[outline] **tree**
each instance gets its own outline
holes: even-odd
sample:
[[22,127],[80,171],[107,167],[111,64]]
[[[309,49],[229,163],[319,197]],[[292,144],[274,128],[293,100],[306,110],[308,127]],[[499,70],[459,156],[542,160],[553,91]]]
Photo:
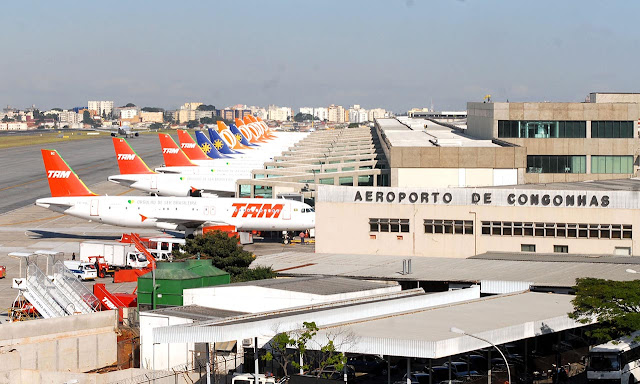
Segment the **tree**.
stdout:
[[273,278],[276,274],[269,268],[256,268],[255,272],[250,272],[249,267],[256,256],[247,251],[243,250],[242,246],[238,244],[239,240],[238,236],[229,236],[228,233],[220,231],[213,231],[205,234],[196,236],[192,239],[187,239],[185,244],[180,247],[179,251],[175,257],[178,259],[193,258],[198,256],[202,259],[211,259],[214,266],[227,272],[231,275],[232,282],[243,281],[247,281],[251,279]]
[[196,110],[205,111],[214,111],[216,110],[215,106],[211,105],[200,104],[196,109]]
[[191,120],[186,123],[187,128],[194,128],[199,127],[200,123],[198,120]]
[[147,112],[164,112],[164,109],[159,107],[144,107],[140,110],[142,111]]
[[123,107],[127,108],[136,107],[136,105],[132,103],[128,103]]
[[309,121],[315,118],[310,114],[307,114],[299,113],[294,116],[294,121],[298,122]]
[[[303,328],[296,332],[282,332],[275,335],[268,344],[268,352],[261,358],[266,361],[270,361],[275,360],[282,369],[287,377],[288,373],[288,365],[290,364],[296,369],[301,369],[306,372],[312,367],[317,367],[316,375],[319,379],[328,366],[334,366],[336,371],[341,371],[344,367],[346,363],[346,357],[343,353],[338,351],[336,344],[338,339],[342,343],[351,343],[353,340],[349,337],[341,337],[341,333],[329,334],[326,335],[327,339],[326,344],[322,344],[313,338],[318,334],[319,329],[315,322],[303,322]],[[296,354],[303,357],[304,366],[300,364],[295,358]],[[316,345],[312,349],[308,346],[312,343]]]
[[16,121],[12,118],[8,117],[8,115],[6,115],[2,118],[2,122],[11,122]]
[[615,281],[591,278],[578,278],[576,282],[575,291],[576,295],[572,302],[575,309],[568,316],[584,324],[588,324],[595,320],[597,323],[588,335],[602,342],[608,341],[631,333],[640,329],[640,280],[626,281]]
[[94,122],[89,111],[87,110],[86,109],[83,113],[83,123],[93,125]]
[[57,108],[52,108],[53,112],[54,111],[62,112],[63,110],[63,109],[56,107]]
[[154,122],[148,127],[151,129],[161,129],[165,126],[163,124],[158,122]]
[[350,123],[348,126],[348,128],[356,128],[360,126],[360,124],[358,123]]

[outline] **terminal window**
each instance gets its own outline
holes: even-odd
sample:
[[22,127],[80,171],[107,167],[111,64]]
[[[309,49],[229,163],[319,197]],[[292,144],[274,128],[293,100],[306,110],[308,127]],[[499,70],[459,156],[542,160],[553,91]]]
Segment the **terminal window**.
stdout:
[[566,245],[554,245],[554,253],[568,253],[568,246]]
[[460,220],[438,219],[424,219],[424,232],[432,234],[473,234],[473,220]]
[[544,237],[565,238],[613,239],[632,239],[632,225],[628,224],[597,224],[575,223],[555,223],[533,222],[490,221],[489,221],[481,221],[481,231],[482,235],[503,236]]
[[528,155],[526,173],[586,173],[586,156],[553,155]]
[[586,138],[586,121],[527,121],[505,120],[498,120],[498,138]]
[[633,138],[633,121],[592,121],[591,126],[591,138]]
[[591,155],[591,173],[596,174],[629,174],[633,173],[633,156],[630,155],[626,156],[599,156]]
[[521,252],[536,252],[536,245],[534,244],[521,244]]
[[400,219],[378,218],[370,218],[369,221],[370,228],[370,232],[382,232],[409,233],[409,219]]

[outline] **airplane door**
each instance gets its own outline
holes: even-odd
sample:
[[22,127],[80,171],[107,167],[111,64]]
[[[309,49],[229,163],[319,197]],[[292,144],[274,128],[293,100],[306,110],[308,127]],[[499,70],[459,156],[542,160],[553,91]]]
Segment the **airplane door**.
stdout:
[[99,200],[97,199],[92,199],[90,205],[90,215],[93,216],[98,216],[98,206]]
[[151,189],[157,189],[157,175],[152,175],[151,180]]
[[290,220],[291,218],[291,205],[289,204],[284,204],[283,210],[282,215],[283,213],[283,219],[286,220]]

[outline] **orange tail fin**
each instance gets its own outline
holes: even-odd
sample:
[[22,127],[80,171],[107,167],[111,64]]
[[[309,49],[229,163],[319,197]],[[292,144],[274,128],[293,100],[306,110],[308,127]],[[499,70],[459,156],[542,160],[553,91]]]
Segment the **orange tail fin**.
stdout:
[[197,144],[186,130],[177,130],[181,148],[185,153],[191,160],[208,160],[210,159]]
[[87,196],[96,196],[79,178],[76,174],[63,159],[56,150],[41,149],[41,151],[48,181],[52,197]]
[[227,125],[222,121],[217,121],[217,126],[218,132],[222,132],[223,130],[228,129]]
[[165,164],[167,167],[184,166],[195,166],[175,142],[171,136],[167,134],[161,134],[160,132],[159,137]]
[[152,174],[154,173],[146,164],[135,152],[124,138],[119,138],[113,137],[113,143],[114,147],[120,172],[120,174]]

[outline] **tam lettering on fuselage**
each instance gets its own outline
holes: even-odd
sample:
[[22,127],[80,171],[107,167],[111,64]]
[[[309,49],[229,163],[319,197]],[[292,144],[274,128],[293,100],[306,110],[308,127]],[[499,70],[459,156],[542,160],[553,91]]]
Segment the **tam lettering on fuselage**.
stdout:
[[134,160],[136,156],[135,154],[118,154],[118,160]]
[[65,178],[69,178],[71,171],[57,171],[49,170],[48,173],[48,178],[60,179]]
[[178,153],[180,149],[178,148],[163,148],[163,153],[172,154],[176,154]]
[[234,207],[234,211],[231,217],[238,217],[239,213],[243,212],[241,217],[246,218],[246,217],[259,218],[278,218],[284,207],[284,204],[255,204],[239,203],[235,203],[231,205]]

